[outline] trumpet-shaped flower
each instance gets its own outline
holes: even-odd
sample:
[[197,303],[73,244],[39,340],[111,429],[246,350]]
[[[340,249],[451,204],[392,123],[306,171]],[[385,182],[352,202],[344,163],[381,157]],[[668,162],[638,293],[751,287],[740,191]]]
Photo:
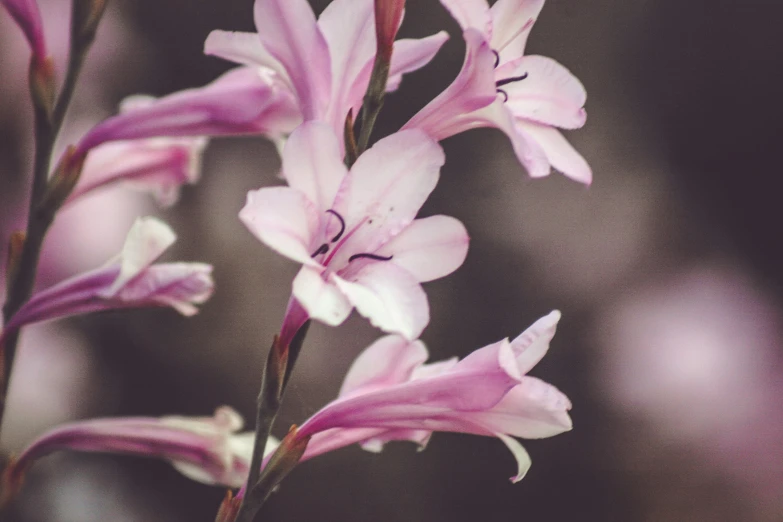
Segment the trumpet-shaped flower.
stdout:
[[589,184],[593,178],[588,164],[556,128],[575,129],[585,125],[586,114],[583,108],[586,98],[585,88],[566,68],[550,58],[539,56],[523,56],[529,32],[543,5],[543,0],[499,0],[490,8],[485,0],[442,0],[463,29],[467,48],[464,65],[454,83],[411,119],[404,128],[420,128],[439,140],[470,129],[480,127],[495,127],[506,133],[520,162],[532,177],[547,176],[552,166],[574,180]]
[[454,218],[443,216],[413,219],[436,184],[444,157],[441,148],[423,133],[415,130],[397,133],[381,140],[359,157],[349,173],[343,162],[337,138],[328,126],[318,121],[304,124],[291,135],[282,153],[283,174],[291,187],[263,188],[249,193],[247,203],[240,213],[240,218],[257,238],[279,253],[304,265],[293,283],[293,295],[310,317],[334,326],[343,323],[354,306],[377,327],[415,340],[429,320],[428,301],[419,283],[446,276],[461,265],[467,253],[468,237],[463,225]]
[[[58,427],[40,436],[17,457],[6,472],[6,480],[12,485],[18,485],[23,473],[36,460],[55,451],[66,450],[89,452],[125,454],[165,459],[186,476],[199,482],[239,488],[246,480],[252,453],[254,433],[250,432],[236,433],[243,427],[243,420],[239,414],[228,406],[217,408],[213,417],[189,417],[173,416],[157,418],[139,417],[111,418],[78,421]],[[276,441],[270,441],[270,447],[274,447]]]
[[298,437],[312,436],[302,460],[354,443],[360,443],[367,449],[378,452],[386,441],[409,440],[424,446],[433,431],[449,431],[499,437],[518,459],[518,471],[512,480],[522,479],[530,464],[529,456],[514,437],[529,438],[549,437],[570,430],[572,425],[567,411],[572,407],[567,397],[553,386],[526,374],[546,353],[560,317],[560,312],[552,312],[535,323],[513,341],[504,340],[477,350],[460,361],[453,359],[424,365],[429,353],[420,341],[410,342],[398,336],[387,336],[375,342],[356,359],[345,378],[339,397],[302,424],[297,433]]
[[104,142],[166,136],[206,136],[252,134],[263,134],[276,137],[289,133],[302,121],[293,99],[286,86],[282,84],[276,76],[258,68],[241,67],[229,71],[204,87],[183,90],[156,100],[148,97],[133,97],[124,104],[121,113],[102,122],[91,129],[78,143],[76,154],[81,156]]
[[[205,52],[241,64],[257,67],[276,75],[288,86],[295,97],[304,120],[318,120],[330,123],[340,137],[350,108],[356,114],[368,85],[376,48],[375,20],[373,0],[334,0],[325,9],[317,20],[307,0],[256,0],[254,14],[258,34],[220,31],[212,31],[205,44]],[[394,43],[387,90],[395,90],[403,74],[420,68],[431,60],[448,37],[444,31],[419,40],[401,40]]]
[[203,303],[211,296],[214,284],[211,276],[212,266],[200,263],[153,263],[175,240],[176,236],[168,226],[155,218],[148,217],[137,220],[129,233],[120,255],[105,266],[66,280],[36,294],[12,316],[3,331],[3,335],[26,324],[79,314],[114,309],[159,306],[169,306],[186,316],[197,313],[196,304]]

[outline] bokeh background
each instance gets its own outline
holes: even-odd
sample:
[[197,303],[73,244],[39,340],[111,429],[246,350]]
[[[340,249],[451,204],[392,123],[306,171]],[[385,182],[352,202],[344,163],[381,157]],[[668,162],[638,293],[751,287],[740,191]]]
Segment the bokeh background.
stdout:
[[[472,233],[471,251],[464,266],[453,276],[426,285],[433,314],[423,338],[436,359],[462,354],[519,331],[555,307],[565,314],[549,354],[532,373],[558,386],[573,400],[574,431],[554,438],[526,443],[534,464],[524,482],[510,485],[513,462],[502,444],[489,438],[437,433],[424,453],[405,443],[391,444],[378,456],[351,447],[303,464],[288,478],[263,511],[263,521],[433,521],[774,522],[783,520],[783,254],[780,167],[783,109],[780,93],[783,41],[779,28],[783,4],[769,0],[549,0],[531,36],[528,52],[557,58],[584,82],[588,92],[588,126],[567,136],[592,165],[596,179],[589,190],[557,174],[532,182],[517,164],[505,135],[493,130],[474,131],[446,140],[447,162],[439,185],[422,213],[457,215]],[[186,320],[166,309],[103,314],[27,328],[17,363],[2,444],[16,450],[42,431],[69,419],[121,415],[206,414],[227,403],[252,419],[264,353],[279,325],[296,267],[256,242],[236,218],[248,190],[275,183],[279,162],[274,146],[262,138],[215,139],[207,150],[201,184],[186,188],[178,206],[161,211],[145,196],[119,189],[101,193],[61,215],[49,238],[39,285],[100,264],[116,252],[136,214],[153,212],[170,222],[180,236],[171,258],[214,263],[218,291],[198,316]],[[123,97],[140,92],[159,95],[209,82],[230,65],[202,54],[203,41],[211,29],[252,30],[252,0],[112,0],[70,113],[63,145],[112,112]],[[188,481],[165,463],[120,456],[57,454],[37,464],[8,520],[22,522],[211,521],[224,491]],[[23,221],[32,144],[25,81],[28,50],[17,28],[0,12],[0,240]],[[363,319],[354,317],[336,330],[314,324],[288,393],[277,435],[333,398],[353,357],[379,335]],[[455,77],[465,51],[456,25],[435,0],[409,2],[402,36],[425,36],[445,27],[453,36],[429,67],[406,77],[399,92],[388,99],[377,135],[393,132]],[[61,75],[64,65],[69,1],[39,0]]]

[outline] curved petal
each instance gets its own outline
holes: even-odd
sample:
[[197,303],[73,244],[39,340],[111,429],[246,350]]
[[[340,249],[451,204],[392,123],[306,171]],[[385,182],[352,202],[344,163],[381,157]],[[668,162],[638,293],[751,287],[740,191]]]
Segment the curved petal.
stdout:
[[281,63],[267,51],[262,43],[258,33],[225,31],[221,30],[213,30],[208,36],[204,44],[204,54],[214,56],[239,64],[256,67],[266,67],[274,71],[290,82],[287,72]]
[[557,325],[561,317],[561,313],[556,310],[538,320],[518,336],[511,343],[511,347],[514,352],[520,373],[524,375],[530,371],[543,357],[548,352],[549,344],[555,335]]
[[496,78],[525,78],[502,86],[508,98],[505,104],[507,108],[515,117],[568,129],[583,127],[586,119],[586,113],[583,107],[586,101],[586,92],[580,81],[564,67],[553,59],[541,56],[527,56],[500,67],[496,70]]
[[416,339],[429,321],[429,307],[426,294],[414,277],[403,269],[390,263],[380,262],[373,262],[366,265],[348,281],[333,275],[336,285],[356,308],[359,313],[368,318],[373,325],[388,333],[398,333],[409,340]]
[[501,433],[496,433],[495,436],[501,440],[512,453],[517,463],[517,474],[510,478],[512,483],[517,483],[526,475],[531,466],[532,461],[529,455],[522,445],[515,439]]
[[521,134],[525,134],[531,139],[545,152],[548,162],[556,169],[573,180],[589,185],[592,181],[592,170],[584,158],[576,151],[559,131],[551,127],[530,122],[522,121],[517,121],[517,129]]
[[387,84],[387,92],[395,91],[399,86],[403,74],[414,71],[428,64],[434,57],[449,37],[447,31],[441,31],[433,35],[419,39],[402,39],[395,41],[390,66],[389,78]]
[[120,254],[121,265],[119,275],[110,288],[106,289],[102,294],[108,297],[113,295],[127,283],[155,261],[167,249],[176,241],[176,235],[167,224],[154,217],[138,218],[129,232]]
[[317,25],[314,13],[307,0],[256,0],[254,8],[254,20],[261,42],[271,55],[281,62],[286,70],[299,99],[305,120],[318,119],[326,108],[330,97],[331,71],[329,51],[323,35]]
[[320,270],[305,265],[294,279],[292,293],[306,311],[310,317],[331,326],[339,325],[346,320],[352,309],[352,305],[332,281],[325,281]]
[[338,190],[348,171],[343,162],[337,137],[329,126],[320,122],[306,122],[296,129],[288,139],[282,153],[282,170],[285,178],[291,187],[303,193],[316,207],[319,212],[324,212],[332,207]]
[[318,230],[319,218],[313,203],[301,192],[287,187],[271,187],[248,192],[246,204],[239,214],[239,218],[258,239],[278,253],[303,264],[318,267],[318,263],[311,258],[311,244]]
[[439,170],[445,161],[444,153],[439,145],[419,130],[407,130],[393,134],[381,140],[359,157],[338,193],[334,207],[344,217],[348,233],[334,256],[333,266],[345,266],[349,261],[351,254],[373,252],[410,223],[436,185],[439,175]]
[[462,223],[453,217],[439,215],[416,220],[379,249],[376,254],[386,257],[393,256],[391,262],[411,273],[420,282],[426,282],[446,276],[461,266],[467,254],[469,241],[468,233]]
[[544,4],[544,0],[498,0],[490,10],[492,16],[493,30],[491,42],[493,48],[500,53],[500,65],[524,55],[527,39],[534,24]]
[[165,263],[152,266],[122,288],[114,298],[120,302],[107,304],[106,309],[127,306],[141,306],[155,304],[172,307],[184,316],[191,316],[197,313],[199,309],[194,305],[204,303],[212,295],[214,288],[214,282],[211,275],[213,266],[201,263]]
[[423,364],[429,356],[427,349],[421,341],[411,342],[398,335],[390,335],[379,339],[363,351],[354,361],[347,373],[338,396],[343,397],[357,393],[363,393],[377,388],[381,388],[409,381],[415,369]]
[[442,5],[447,9],[463,30],[470,28],[478,30],[486,41],[490,41],[493,30],[491,13],[489,5],[486,0],[441,0]]
[[489,105],[497,98],[494,77],[494,56],[486,40],[475,29],[467,29],[463,34],[466,44],[466,54],[462,68],[456,79],[439,95],[423,108],[406,123],[403,129],[419,128],[438,141],[469,129],[481,126],[472,116],[473,112]]

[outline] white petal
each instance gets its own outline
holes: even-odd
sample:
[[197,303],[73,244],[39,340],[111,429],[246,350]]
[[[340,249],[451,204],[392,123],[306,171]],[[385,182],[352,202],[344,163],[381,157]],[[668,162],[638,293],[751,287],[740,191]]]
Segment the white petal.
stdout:
[[489,41],[493,30],[489,4],[486,0],[441,0],[441,2],[455,19],[463,30],[470,28],[476,29],[480,31],[485,40]]
[[257,67],[266,67],[280,74],[286,81],[290,81],[283,65],[265,49],[258,34],[247,32],[234,32],[218,30],[213,30],[208,36],[204,45],[204,54],[215,56],[240,64]]
[[389,81],[387,85],[387,91],[393,91],[397,89],[401,80],[401,76],[406,73],[414,71],[428,64],[434,57],[449,37],[448,33],[443,30],[438,33],[421,39],[402,39],[395,41],[391,60],[389,76]]
[[529,455],[522,445],[515,438],[499,433],[495,434],[507,447],[512,453],[516,460],[518,469],[516,475],[509,479],[514,483],[516,483],[523,479],[532,465],[531,459]]
[[491,43],[493,48],[500,52],[501,64],[524,55],[527,39],[534,23],[544,5],[544,0],[498,0],[491,8],[493,31]]
[[379,388],[405,382],[411,379],[414,370],[425,362],[429,355],[427,349],[421,341],[411,342],[398,335],[389,335],[381,338],[368,347],[355,359],[345,377],[339,395],[341,397],[357,392],[367,391],[371,388]]
[[539,319],[511,342],[511,347],[515,354],[520,373],[524,375],[530,371],[543,357],[547,353],[550,342],[555,334],[557,325],[561,317],[561,313],[556,310],[545,316]]
[[375,253],[384,256],[393,256],[391,262],[405,269],[421,282],[431,281],[448,275],[461,266],[467,254],[469,239],[467,232],[461,222],[452,217],[439,215],[416,220]]
[[426,294],[414,277],[403,269],[387,262],[370,262],[348,281],[334,275],[335,283],[362,315],[368,318],[373,325],[389,333],[398,333],[409,340],[416,339],[429,321],[429,307]]
[[246,204],[239,214],[239,218],[258,239],[279,253],[295,261],[308,265],[319,266],[311,257],[311,242],[318,230],[319,222],[315,207],[302,192],[286,187],[271,187],[249,192]]
[[518,131],[527,135],[544,151],[549,162],[553,167],[573,180],[589,185],[592,181],[592,170],[584,158],[576,151],[559,131],[551,127],[530,122],[517,120],[517,127]]
[[352,308],[351,304],[343,293],[337,288],[333,282],[324,280],[320,271],[304,265],[293,281],[293,294],[311,318],[321,321],[328,325],[333,326],[341,324],[348,316]]

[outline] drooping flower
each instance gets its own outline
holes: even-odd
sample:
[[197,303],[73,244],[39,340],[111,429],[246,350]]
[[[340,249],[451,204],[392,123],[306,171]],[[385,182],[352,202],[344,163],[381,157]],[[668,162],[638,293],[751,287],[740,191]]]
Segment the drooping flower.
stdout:
[[166,224],[153,217],[139,218],[130,231],[120,255],[105,266],[68,279],[33,295],[5,325],[0,340],[11,331],[30,323],[44,321],[66,316],[113,309],[161,306],[168,306],[187,316],[195,314],[197,310],[196,305],[204,302],[211,296],[214,286],[211,274],[212,266],[201,263],[152,263],[175,241],[176,236]]
[[473,128],[494,127],[506,133],[520,162],[532,177],[547,176],[552,166],[574,180],[589,184],[593,178],[588,164],[556,128],[575,129],[584,126],[586,114],[583,108],[586,98],[585,88],[566,68],[548,57],[523,55],[530,30],[543,4],[543,0],[499,0],[490,8],[485,0],[442,0],[463,29],[467,47],[465,63],[454,83],[411,119],[404,128],[420,128],[439,140]]
[[240,67],[229,71],[206,86],[177,92],[156,100],[146,97],[132,97],[125,105],[121,113],[102,122],[90,130],[80,141],[76,149],[75,156],[82,156],[97,146],[110,141],[129,140],[156,137],[209,136],[251,134],[264,134],[274,138],[289,133],[301,122],[301,117],[289,91],[275,76],[257,68]]
[[[97,419],[75,422],[58,427],[42,435],[21,452],[5,472],[6,485],[18,487],[23,474],[36,460],[56,451],[66,450],[101,453],[126,454],[167,460],[179,471],[188,477],[199,482],[239,488],[247,478],[253,448],[254,432],[237,433],[244,425],[240,415],[230,407],[224,406],[217,409],[213,417],[191,417],[171,416],[158,418],[142,417],[126,417]],[[269,449],[273,448],[277,442],[271,439]]]
[[460,361],[455,359],[425,364],[429,352],[420,341],[410,342],[399,336],[387,336],[375,342],[357,358],[346,376],[338,398],[315,414],[298,428],[297,437],[311,437],[302,461],[357,442],[370,451],[379,451],[387,441],[408,440],[425,445],[433,431],[448,431],[498,437],[508,446],[518,461],[518,471],[512,480],[517,481],[523,477],[530,465],[529,456],[515,438],[540,438],[553,436],[571,429],[572,425],[568,412],[571,406],[567,397],[553,386],[526,374],[546,354],[561,314],[555,311],[540,319],[513,341],[503,340],[475,351]]
[[290,136],[282,155],[283,174],[291,187],[263,188],[249,193],[247,203],[240,213],[240,218],[257,238],[279,253],[304,265],[293,282],[293,295],[310,317],[332,325],[342,324],[354,306],[377,327],[415,340],[429,320],[428,301],[419,283],[443,277],[461,265],[467,253],[468,237],[463,225],[454,218],[443,216],[413,219],[436,184],[444,157],[441,148],[423,133],[415,130],[397,133],[381,140],[359,157],[349,173],[343,162],[337,138],[328,126],[319,122],[307,122]]
[[46,43],[43,28],[43,24],[41,14],[36,0],[0,0],[0,5],[4,6],[21,30],[28,41],[34,56],[37,60],[42,61],[47,57]]
[[[234,62],[259,68],[277,76],[289,86],[298,103],[303,119],[328,122],[340,138],[349,109],[357,114],[369,81],[376,48],[375,21],[373,0],[334,0],[324,10],[317,20],[307,0],[256,0],[254,14],[258,34],[236,32],[212,31],[205,44],[205,52]],[[444,31],[426,38],[395,41],[387,90],[396,90],[403,74],[420,68],[431,60],[448,37]]]

